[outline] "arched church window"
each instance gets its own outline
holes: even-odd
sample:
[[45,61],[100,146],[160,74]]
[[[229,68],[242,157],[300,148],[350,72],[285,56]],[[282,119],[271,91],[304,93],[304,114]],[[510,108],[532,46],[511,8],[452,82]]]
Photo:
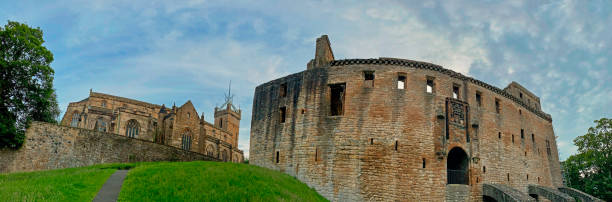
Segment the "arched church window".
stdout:
[[140,127],[138,121],[134,119],[132,119],[127,122],[126,131],[126,136],[129,137],[134,138],[138,137]]
[[182,144],[181,148],[185,150],[190,150],[192,139],[192,138],[189,132],[187,132],[183,134],[182,139]]
[[80,115],[79,113],[75,111],[72,116],[71,126],[73,127],[77,127],[78,126],[79,118],[80,120]]

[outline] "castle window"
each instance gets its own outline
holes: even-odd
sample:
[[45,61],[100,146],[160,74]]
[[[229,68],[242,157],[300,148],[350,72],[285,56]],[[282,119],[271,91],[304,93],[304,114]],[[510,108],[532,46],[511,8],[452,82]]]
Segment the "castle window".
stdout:
[[428,77],[427,80],[426,92],[429,93],[434,93],[434,78],[432,77]]
[[280,110],[280,123],[285,123],[286,117],[286,107],[281,107]]
[[184,150],[190,150],[192,141],[191,134],[190,136],[189,132],[185,132],[187,133],[183,134],[182,139],[182,144],[181,148]]
[[550,158],[552,154],[551,153],[551,149],[549,140],[546,140],[546,145],[548,157],[550,160]]
[[531,136],[532,138],[532,143],[535,143],[535,140],[533,132]]
[[486,166],[483,166],[483,173],[486,173]]
[[187,115],[187,118],[190,118],[190,113],[188,111]]
[[223,118],[220,118],[219,121],[219,128],[223,128]]
[[317,147],[315,150],[315,161],[320,161],[321,159],[320,149]]
[[459,99],[459,86],[457,85],[453,85],[453,93],[452,95],[454,99]]
[[73,127],[77,127],[78,125],[78,121],[79,123],[80,116],[78,112],[74,112],[72,116],[71,126]]
[[481,92],[476,92],[476,98],[477,106],[481,107],[482,105],[482,97]]
[[103,107],[106,107],[106,100],[103,100],[101,103],[102,108]]
[[405,89],[406,87],[406,75],[401,73],[399,73],[398,76],[397,89]]
[[370,144],[373,145],[373,138],[370,138]]
[[103,119],[102,117],[99,117],[96,122],[94,128],[99,131],[102,132],[106,132],[106,124]]
[[519,93],[519,97],[522,99],[523,98],[523,94],[521,93]]
[[280,85],[280,89],[279,93],[280,97],[286,97],[287,93],[287,83],[283,83]]
[[521,139],[524,139],[524,129],[521,129]]
[[399,150],[398,149],[398,142],[396,139],[395,144],[395,151]]
[[341,84],[334,84],[330,85],[330,89],[331,93],[330,98],[330,115],[333,116],[343,115],[344,100],[345,94],[345,84],[343,83]]
[[501,139],[501,132],[498,132],[498,138]]
[[276,163],[278,164],[280,160],[279,153],[279,151],[276,151],[276,155],[275,160],[276,158]]
[[526,178],[528,181],[529,179],[529,175],[527,173]]
[[523,110],[519,109],[519,115],[522,115],[522,111]]
[[364,86],[367,87],[374,87],[374,80],[375,76],[374,75],[374,71],[364,71]]
[[422,160],[422,168],[426,168],[426,160],[424,157]]
[[510,177],[508,172],[507,175],[507,181],[510,181]]
[[126,131],[126,136],[129,137],[134,138],[138,137],[139,130],[139,126],[138,122],[134,119],[132,119],[127,122]]
[[512,143],[514,143],[514,135],[512,133]]
[[501,111],[500,100],[496,98],[495,101],[495,108],[497,114],[498,112],[498,115]]

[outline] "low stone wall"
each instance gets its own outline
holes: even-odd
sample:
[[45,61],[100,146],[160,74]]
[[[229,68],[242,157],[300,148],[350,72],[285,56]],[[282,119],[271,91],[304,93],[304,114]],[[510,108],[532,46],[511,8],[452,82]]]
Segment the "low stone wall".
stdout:
[[198,153],[183,150],[179,148],[157,144],[153,142],[107,133],[40,122],[33,122],[26,132],[26,140],[21,149],[17,150],[4,149],[0,150],[0,173],[54,169],[87,166],[104,163],[118,163],[148,161],[174,161],[217,160],[219,159]]

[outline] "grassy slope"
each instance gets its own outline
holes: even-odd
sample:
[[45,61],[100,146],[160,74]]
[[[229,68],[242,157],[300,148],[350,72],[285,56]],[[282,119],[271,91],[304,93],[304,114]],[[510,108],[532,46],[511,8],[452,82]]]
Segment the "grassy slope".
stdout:
[[58,170],[31,172],[7,174],[0,174],[0,198],[3,201],[91,201],[95,196],[106,180],[116,169],[109,167],[96,166],[98,167],[93,167],[73,168]]
[[285,174],[270,170],[244,164],[209,162],[187,162],[167,163],[163,162],[138,166],[130,171],[124,183],[118,201],[327,201],[304,184]]

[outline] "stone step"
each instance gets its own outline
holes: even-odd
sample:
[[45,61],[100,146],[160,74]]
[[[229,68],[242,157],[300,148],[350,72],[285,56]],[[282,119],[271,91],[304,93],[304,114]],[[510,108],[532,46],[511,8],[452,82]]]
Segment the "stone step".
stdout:
[[470,195],[470,187],[469,185],[459,184],[450,184],[446,185],[446,201],[449,202],[464,202],[469,201]]

